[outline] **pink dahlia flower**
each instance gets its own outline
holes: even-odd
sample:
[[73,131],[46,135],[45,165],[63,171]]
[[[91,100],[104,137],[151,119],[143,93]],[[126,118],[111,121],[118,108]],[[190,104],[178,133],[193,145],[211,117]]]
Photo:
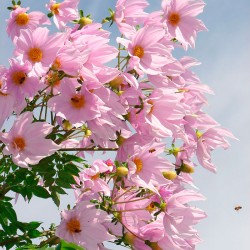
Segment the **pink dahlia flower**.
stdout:
[[47,123],[43,122],[37,122],[33,123],[33,117],[31,112],[26,112],[18,116],[11,129],[8,133],[0,133],[0,140],[6,145],[2,152],[6,155],[12,155],[12,159],[15,164],[22,167],[28,168],[30,163],[32,165],[39,163],[38,162],[42,159],[52,154],[57,151],[60,147],[51,140],[45,138],[52,130],[53,126]]
[[100,107],[104,105],[100,98],[98,98],[95,94],[88,91],[85,84],[82,86],[80,91],[76,91],[75,87],[77,83],[78,84],[76,80],[67,79],[67,80],[62,81],[60,88],[61,94],[54,97],[49,100],[48,104],[52,111],[53,111],[59,116],[65,119],[70,121],[74,126],[80,126],[87,121],[88,121],[100,116]]
[[64,45],[65,35],[59,33],[54,35],[49,36],[49,29],[39,27],[33,31],[27,30],[22,30],[20,35],[16,42],[15,55],[20,57],[24,61],[28,61],[32,64],[34,68],[34,72],[39,76],[47,72],[49,67],[53,62],[59,49]]
[[173,60],[169,49],[159,41],[164,37],[165,33],[164,29],[160,26],[145,26],[136,33],[133,37],[131,41],[121,38],[117,38],[117,42],[121,43],[123,45],[127,48],[130,57],[129,64],[131,68],[136,70],[138,74],[143,75],[143,73],[154,75],[162,72],[162,67],[167,64],[171,63]]
[[18,99],[23,99],[26,97],[33,97],[42,86],[37,76],[33,76],[29,74],[32,70],[32,66],[27,60],[24,64],[20,64],[17,60],[13,59],[9,59],[10,65],[10,67],[7,76],[7,87],[10,92],[14,94],[17,100],[18,101],[23,101]]
[[7,33],[11,38],[13,40],[15,36],[19,37],[20,33],[20,30],[25,29],[31,30],[32,31],[36,29],[39,25],[47,25],[51,24],[47,16],[41,12],[36,12],[38,11],[28,13],[26,12],[30,9],[28,8],[22,8],[20,7],[10,12],[10,17],[7,21]]
[[69,242],[72,242],[83,247],[87,250],[99,249],[99,244],[105,241],[114,240],[113,236],[109,234],[103,223],[109,220],[107,214],[103,211],[94,207],[96,206],[86,201],[83,201],[77,205],[73,210],[64,210],[61,214],[62,220],[55,233],[57,236]]
[[46,7],[50,10],[53,15],[53,19],[55,24],[58,29],[62,29],[65,28],[67,22],[74,20],[79,18],[78,10],[77,9],[77,5],[79,4],[79,0],[66,0],[60,3],[55,2],[57,1],[51,0],[49,4],[46,4]]
[[125,35],[125,36],[129,38],[131,34],[135,34],[135,30],[134,26],[138,25],[143,23],[145,19],[148,14],[144,12],[144,9],[150,4],[145,0],[118,0],[116,4],[115,10],[115,14],[114,19],[121,33]]
[[202,21],[195,17],[201,13],[202,13],[205,3],[201,0],[196,1],[192,0],[174,0],[170,1],[166,0],[162,0],[162,7],[164,11],[163,17],[163,21],[166,22],[169,34],[174,38],[176,38],[183,46],[185,50],[190,46],[194,49],[196,36],[199,31],[207,30],[205,26]]

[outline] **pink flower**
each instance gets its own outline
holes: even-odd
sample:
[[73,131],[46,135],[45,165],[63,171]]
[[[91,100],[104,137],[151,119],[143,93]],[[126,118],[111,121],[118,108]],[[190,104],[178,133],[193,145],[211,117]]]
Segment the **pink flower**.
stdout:
[[33,97],[42,86],[37,76],[32,76],[30,73],[32,69],[32,65],[27,61],[23,64],[14,59],[10,59],[9,61],[10,63],[10,67],[7,76],[7,86],[8,90],[14,94],[17,99],[17,101],[21,102],[25,97]]
[[6,83],[6,77],[7,69],[5,70],[4,68],[4,73],[2,76],[1,71],[1,67],[0,70],[0,128],[1,128],[5,121],[12,113],[14,109],[15,100],[16,100],[14,95],[7,90]]
[[110,195],[110,189],[108,185],[105,180],[103,180],[100,176],[100,174],[108,172],[110,172],[113,170],[113,166],[109,166],[106,164],[101,160],[97,160],[95,161],[94,161],[90,168],[87,168],[81,173],[79,178],[80,180],[83,184],[83,189],[89,189],[93,192],[95,193],[100,192],[104,192],[105,195]]
[[68,78],[61,82],[61,94],[50,99],[48,104],[52,111],[56,112],[57,116],[59,116],[70,121],[74,126],[80,126],[87,121],[88,121],[100,116],[100,106],[103,106],[104,103],[93,93],[89,92],[85,84],[83,84],[80,91],[76,91],[75,86],[79,85],[77,81]]
[[114,240],[113,236],[109,234],[107,230],[103,224],[109,220],[107,214],[103,211],[94,207],[96,206],[87,202],[83,201],[77,205],[73,210],[64,210],[61,214],[62,220],[56,231],[55,235],[69,242],[72,242],[83,247],[87,250],[99,249],[99,244],[105,241]]
[[115,14],[114,19],[117,24],[119,29],[122,34],[129,38],[130,36],[136,32],[134,26],[138,25],[143,23],[147,15],[148,14],[143,11],[149,4],[146,0],[118,0],[116,4],[115,10]]
[[157,192],[155,186],[162,184],[166,184],[168,181],[163,176],[162,172],[170,170],[174,168],[174,166],[164,158],[157,156],[164,151],[165,145],[164,143],[159,144],[155,143],[151,143],[146,145],[142,147],[135,147],[134,153],[130,156],[128,162],[128,166],[129,170],[128,179],[139,186],[147,188],[153,191]]
[[4,133],[0,134],[1,141],[5,144],[5,148],[3,149],[3,153],[7,155],[12,155],[13,162],[19,166],[28,168],[30,163],[32,165],[39,163],[38,162],[42,159],[52,154],[57,151],[60,147],[50,140],[44,138],[51,132],[53,127],[47,123],[43,122],[37,122],[33,123],[33,117],[31,112],[25,112],[16,118],[15,122],[11,129],[8,133]]
[[67,74],[73,76],[78,76],[80,70],[86,56],[83,56],[77,49],[73,47],[71,43],[67,43],[69,44],[64,45],[58,52],[54,61],[52,65],[52,69],[60,71],[61,70],[65,72]]
[[7,21],[7,33],[11,38],[13,40],[15,36],[19,37],[20,33],[20,30],[27,29],[31,31],[35,30],[39,25],[50,24],[50,22],[47,16],[41,12],[36,12],[38,11],[28,13],[26,12],[30,9],[28,8],[22,8],[20,7],[10,12],[10,17]]
[[23,62],[28,61],[32,64],[34,68],[34,72],[39,76],[47,72],[50,65],[54,60],[57,53],[59,49],[63,45],[65,38],[65,34],[56,34],[49,37],[49,29],[39,27],[33,31],[27,30],[22,30],[20,35],[16,42],[15,54],[21,58]]
[[202,21],[195,18],[198,14],[202,13],[205,3],[201,0],[196,1],[192,0],[174,0],[170,1],[166,0],[162,0],[162,7],[164,11],[163,17],[163,21],[166,22],[169,34],[174,38],[176,38],[183,46],[185,50],[190,46],[194,48],[196,36],[199,31],[207,30],[205,26]]
[[74,20],[79,18],[78,10],[77,9],[77,5],[79,4],[79,0],[66,0],[60,3],[55,2],[57,1],[51,0],[49,4],[46,4],[46,7],[50,10],[53,15],[53,19],[55,24],[58,29],[62,29],[65,28],[67,22]]
[[232,138],[237,140],[237,139],[232,133],[225,129],[220,127],[215,127],[217,128],[211,128],[207,130],[207,131],[203,133],[198,131],[196,132],[197,138],[197,150],[196,152],[199,163],[205,168],[213,172],[216,172],[216,168],[212,162],[211,161],[211,153],[214,149],[218,147],[222,147],[223,149],[227,149],[230,145],[228,141],[224,138],[227,137]]
[[168,48],[159,41],[164,37],[165,33],[164,29],[160,26],[150,25],[152,26],[146,26],[140,29],[133,37],[131,41],[125,39],[117,38],[117,42],[122,44],[127,48],[130,57],[129,64],[132,69],[134,69],[141,75],[144,73],[153,75],[158,74],[162,72],[161,68],[165,65],[173,61],[172,57]]

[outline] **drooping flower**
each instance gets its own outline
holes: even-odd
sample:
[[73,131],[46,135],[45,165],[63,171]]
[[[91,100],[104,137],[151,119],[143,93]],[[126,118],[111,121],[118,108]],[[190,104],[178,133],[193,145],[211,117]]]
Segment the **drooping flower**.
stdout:
[[20,34],[20,30],[27,29],[31,31],[35,30],[39,25],[49,25],[50,23],[49,19],[48,18],[45,14],[41,12],[36,12],[38,11],[28,13],[26,12],[30,9],[28,8],[23,8],[19,7],[10,12],[10,17],[7,21],[7,34],[11,37],[12,41],[17,35],[17,38]]
[[49,139],[45,139],[46,136],[51,133],[53,126],[45,122],[37,122],[33,123],[33,117],[31,112],[25,112],[16,118],[14,124],[9,132],[0,134],[0,139],[5,145],[3,152],[6,155],[12,155],[12,159],[15,164],[22,167],[28,168],[30,163],[32,165],[39,163],[38,162],[42,159],[52,154],[58,150],[61,147]]

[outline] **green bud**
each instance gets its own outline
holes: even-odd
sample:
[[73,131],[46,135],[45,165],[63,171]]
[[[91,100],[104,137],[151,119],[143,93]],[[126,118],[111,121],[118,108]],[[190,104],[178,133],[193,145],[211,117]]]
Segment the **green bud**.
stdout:
[[174,180],[177,176],[177,175],[176,171],[165,171],[167,172],[162,172],[163,176],[167,179],[170,180]]

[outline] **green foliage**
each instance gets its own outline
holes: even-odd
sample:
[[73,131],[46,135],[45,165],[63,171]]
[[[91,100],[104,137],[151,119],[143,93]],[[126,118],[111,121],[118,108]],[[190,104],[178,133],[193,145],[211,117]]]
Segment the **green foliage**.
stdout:
[[[5,156],[0,159],[0,248],[13,249],[14,246],[17,250],[26,249],[55,249],[51,246],[56,245],[60,242],[60,239],[55,236],[54,237],[55,227],[51,226],[50,230],[44,230],[41,226],[42,222],[33,221],[29,222],[20,222],[13,207],[13,193],[8,197],[9,192],[14,192],[20,195],[29,202],[34,196],[45,199],[51,198],[57,207],[60,205],[60,195],[64,195],[67,194],[66,189],[72,188],[72,185],[76,185],[75,179],[81,170],[84,160],[74,155],[58,152],[48,157],[43,159],[37,165],[32,166],[28,169],[19,167],[14,164],[10,156]],[[61,242],[56,249],[79,249],[83,249],[72,245],[71,243]],[[34,245],[31,241],[41,237],[47,237],[47,239],[43,241],[38,245]]]

